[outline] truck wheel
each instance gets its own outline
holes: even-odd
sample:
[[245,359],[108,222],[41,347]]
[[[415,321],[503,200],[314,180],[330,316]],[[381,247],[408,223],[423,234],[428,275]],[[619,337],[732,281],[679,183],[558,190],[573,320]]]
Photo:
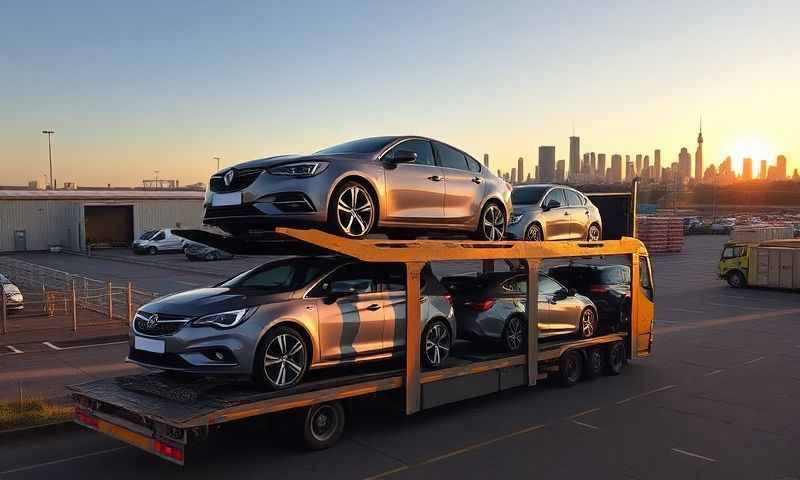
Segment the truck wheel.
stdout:
[[581,378],[583,370],[583,359],[581,353],[575,350],[571,350],[564,353],[559,360],[559,374],[560,382],[563,387],[570,387],[576,384]]
[[603,373],[605,365],[605,357],[601,348],[597,347],[594,347],[587,350],[585,370],[584,375],[586,379],[594,379]]
[[624,366],[626,359],[626,351],[624,343],[620,341],[618,341],[611,344],[606,351],[606,373],[613,376],[620,374]]
[[303,440],[307,448],[311,450],[320,450],[328,448],[334,445],[339,439],[343,433],[345,425],[345,411],[340,401],[322,403],[308,407],[305,413],[303,425]]
[[746,286],[746,280],[744,276],[741,271],[737,270],[733,270],[726,275],[726,279],[729,285],[734,288],[742,288]]

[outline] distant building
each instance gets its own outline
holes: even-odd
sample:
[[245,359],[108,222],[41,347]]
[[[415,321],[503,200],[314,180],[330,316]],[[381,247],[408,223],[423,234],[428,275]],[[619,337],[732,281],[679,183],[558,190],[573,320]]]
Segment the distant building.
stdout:
[[565,180],[565,167],[566,163],[564,159],[562,159],[557,161],[556,166],[555,181],[562,184]]
[[678,175],[683,179],[687,179],[691,177],[691,156],[686,147],[682,147],[679,154],[678,159]]
[[484,166],[487,168],[489,168],[489,154],[487,153],[485,153],[483,157]]
[[744,158],[742,165],[742,172],[741,176],[742,180],[752,180],[752,158]]
[[626,154],[626,164],[625,179],[626,181],[630,181],[636,176],[633,162],[630,160],[630,156]]
[[518,159],[517,174],[517,183],[523,183],[524,173],[524,161],[523,157],[519,157]]
[[619,154],[613,154],[611,157],[611,162],[609,180],[611,182],[617,183],[623,181],[622,172],[622,156]]
[[646,179],[650,178],[651,175],[650,170],[651,170],[650,165],[650,159],[649,155],[645,155],[643,158],[643,170],[641,173],[642,177]]
[[637,175],[641,175],[642,169],[642,162],[643,158],[642,154],[637,154],[635,158],[636,166],[635,170],[636,174]]
[[591,152],[590,155],[590,162],[589,175],[592,176],[596,175],[597,167],[596,156],[595,152]]
[[556,168],[555,163],[555,146],[539,146],[538,170],[538,174],[536,175],[537,181],[544,182],[553,182],[555,179],[555,172]]
[[703,143],[702,128],[702,121],[701,119],[697,141],[697,147],[695,155],[695,178],[698,182],[702,179],[703,169],[703,156],[702,147]]
[[653,177],[656,181],[660,179],[661,171],[661,150],[657,148],[654,152],[654,160]]
[[766,180],[767,178],[767,160],[762,159],[760,162],[760,166],[758,178],[761,180]]
[[575,136],[569,136],[570,143],[569,150],[569,177],[572,178],[577,175],[580,171],[580,141],[579,137]]
[[778,180],[785,180],[787,176],[787,158],[783,155],[778,155],[776,162],[776,171]]
[[591,162],[591,157],[589,153],[585,153],[583,156],[580,171],[582,178],[586,178],[590,174]]
[[597,156],[597,175],[605,180],[606,174],[606,153],[599,153]]
[[510,175],[511,181],[512,184],[517,183],[517,175],[516,168],[512,168],[511,171]]

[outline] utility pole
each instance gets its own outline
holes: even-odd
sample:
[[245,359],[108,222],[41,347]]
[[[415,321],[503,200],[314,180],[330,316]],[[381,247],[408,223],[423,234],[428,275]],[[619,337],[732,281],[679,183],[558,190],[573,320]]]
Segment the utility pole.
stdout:
[[55,132],[51,130],[43,130],[41,134],[46,134],[48,137],[49,164],[50,170],[50,178],[51,190],[55,190],[55,185],[53,175],[52,152],[51,141],[51,137]]
[[217,171],[219,171],[220,167],[220,163],[221,157],[217,156],[212,157],[213,160],[216,160],[217,168],[216,172]]

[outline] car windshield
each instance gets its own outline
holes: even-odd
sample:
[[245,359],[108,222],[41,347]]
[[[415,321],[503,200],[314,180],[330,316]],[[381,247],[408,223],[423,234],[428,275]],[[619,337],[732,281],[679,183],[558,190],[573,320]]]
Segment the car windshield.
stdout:
[[548,190],[550,186],[527,186],[523,187],[518,187],[513,190],[511,194],[511,199],[512,205],[525,205],[538,204],[541,200],[543,196]]
[[148,240],[158,232],[157,230],[153,230],[151,231],[147,231],[141,234],[141,235],[138,240]]
[[314,153],[317,154],[330,155],[337,154],[364,154],[378,152],[398,137],[384,136],[382,137],[373,137],[351,141],[320,150]]
[[336,264],[333,259],[307,258],[292,258],[269,263],[243,273],[219,285],[223,287],[236,288],[252,288],[264,291],[268,293],[280,293],[293,291],[303,287]]

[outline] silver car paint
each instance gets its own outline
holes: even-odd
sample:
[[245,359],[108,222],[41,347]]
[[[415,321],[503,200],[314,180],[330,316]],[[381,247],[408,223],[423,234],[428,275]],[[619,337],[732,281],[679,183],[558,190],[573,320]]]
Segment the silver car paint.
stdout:
[[[563,206],[559,208],[545,211],[542,204],[549,192],[556,188],[568,189],[580,192],[567,186],[561,185],[554,185],[543,195],[541,203],[533,205],[514,205],[512,215],[522,215],[521,219],[513,224],[509,223],[507,230],[507,239],[524,239],[526,231],[534,223],[541,225],[544,235],[544,240],[585,240],[587,236],[587,227],[593,223],[597,223],[602,230],[602,219],[599,211],[587,196],[587,204],[581,207]],[[578,218],[573,220],[573,214]]]

